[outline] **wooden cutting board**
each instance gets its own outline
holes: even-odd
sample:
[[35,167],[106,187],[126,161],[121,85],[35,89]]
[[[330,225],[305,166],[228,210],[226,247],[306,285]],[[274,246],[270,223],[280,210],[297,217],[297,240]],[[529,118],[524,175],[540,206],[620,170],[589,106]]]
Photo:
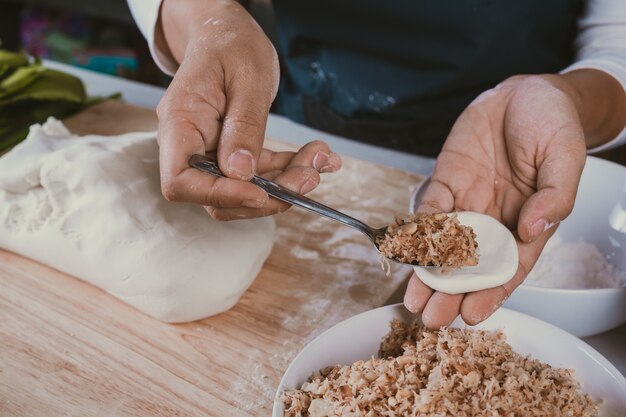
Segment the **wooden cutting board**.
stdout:
[[[24,417],[89,416],[230,416],[270,416],[276,386],[291,360],[304,345],[317,335],[343,319],[383,304],[407,277],[409,270],[395,270],[390,277],[385,277],[369,242],[357,232],[298,209],[292,209],[276,217],[278,234],[273,251],[253,284],[233,309],[217,316],[186,324],[164,324],[144,315],[102,291],[77,279],[12,253],[0,250],[0,416]],[[335,174],[324,174],[321,186],[311,196],[374,225],[382,225],[407,212],[410,192],[421,178],[416,175],[345,157],[342,172]],[[156,129],[156,118],[153,112],[116,102],[106,102],[68,120],[67,125],[74,133],[117,134],[131,131]],[[268,141],[273,148],[290,148],[284,144]]]

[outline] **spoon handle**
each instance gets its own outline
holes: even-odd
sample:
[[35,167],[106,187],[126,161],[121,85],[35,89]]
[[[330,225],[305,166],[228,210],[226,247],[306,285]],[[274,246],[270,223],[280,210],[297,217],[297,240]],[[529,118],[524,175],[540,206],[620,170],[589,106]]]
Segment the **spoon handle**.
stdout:
[[[360,231],[373,239],[373,231],[368,225],[354,218],[336,210],[284,187],[271,181],[255,175],[250,181],[252,183],[263,189],[270,195],[289,204],[295,205],[320,215],[354,228]],[[225,177],[219,168],[214,159],[204,155],[196,155],[191,156],[189,161],[189,165],[200,170],[216,176]]]

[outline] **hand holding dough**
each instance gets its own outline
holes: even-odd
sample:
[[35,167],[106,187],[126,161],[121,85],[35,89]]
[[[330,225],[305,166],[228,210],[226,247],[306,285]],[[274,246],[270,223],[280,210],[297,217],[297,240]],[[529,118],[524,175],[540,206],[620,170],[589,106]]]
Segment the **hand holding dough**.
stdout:
[[459,268],[445,273],[441,272],[440,268],[426,268],[415,266],[414,271],[422,282],[431,288],[442,293],[453,294],[472,292],[499,286],[509,281],[515,274],[518,268],[518,248],[514,237],[510,231],[497,220],[487,215],[473,212],[458,212],[458,218],[461,224],[471,226],[476,234],[478,245],[479,256],[478,265]]

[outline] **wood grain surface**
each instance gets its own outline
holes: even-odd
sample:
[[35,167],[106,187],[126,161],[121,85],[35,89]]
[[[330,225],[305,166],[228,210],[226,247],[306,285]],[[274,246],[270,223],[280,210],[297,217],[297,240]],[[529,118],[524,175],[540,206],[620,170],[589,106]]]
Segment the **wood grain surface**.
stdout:
[[[191,323],[175,325],[162,323],[144,315],[102,291],[77,279],[12,253],[0,250],[0,416],[23,417],[90,416],[270,416],[275,390],[290,361],[308,341],[336,323],[355,314],[383,304],[409,274],[408,270],[394,270],[388,278],[381,271],[376,254],[365,237],[348,228],[297,209],[292,209],[276,217],[278,234],[273,251],[253,284],[233,309],[217,316]],[[345,159],[341,173],[323,175],[322,184],[311,196],[376,226],[382,225],[407,212],[410,191],[419,181],[419,176],[355,160]],[[75,133],[119,134],[130,131],[153,130],[156,126],[156,116],[150,111],[115,102],[106,102],[68,120],[66,125]],[[290,146],[269,141],[272,148],[286,148]]]

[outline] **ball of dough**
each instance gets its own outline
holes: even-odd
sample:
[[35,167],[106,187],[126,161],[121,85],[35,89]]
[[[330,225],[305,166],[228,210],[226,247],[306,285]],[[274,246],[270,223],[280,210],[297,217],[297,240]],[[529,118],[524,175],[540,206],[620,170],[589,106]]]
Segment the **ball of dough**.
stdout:
[[256,276],[271,250],[275,234],[275,224],[271,218],[225,222],[218,222],[210,218],[201,206],[165,201],[160,192],[157,142],[154,133],[135,133],[114,137],[89,136],[73,137],[59,121],[49,120],[46,124],[33,126],[27,139],[0,159],[0,247],[23,255],[96,285],[129,304],[158,319],[169,322],[182,322],[196,320],[225,311],[234,305]]

